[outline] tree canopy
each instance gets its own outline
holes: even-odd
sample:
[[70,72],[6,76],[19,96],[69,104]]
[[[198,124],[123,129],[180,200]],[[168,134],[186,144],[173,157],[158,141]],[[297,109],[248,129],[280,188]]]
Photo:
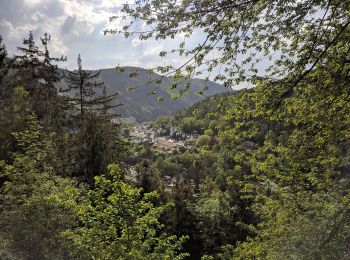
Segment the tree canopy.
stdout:
[[[284,94],[289,94],[297,83],[319,64],[330,58],[328,50],[340,45],[347,54],[350,20],[348,16],[350,5],[348,1],[336,0],[332,1],[326,0],[319,1],[313,0],[294,1],[282,0],[275,1],[267,0],[207,0],[203,1],[191,0],[182,1],[172,0],[146,0],[137,1],[133,4],[125,4],[120,14],[111,17],[111,21],[118,19],[124,23],[124,27],[108,29],[105,33],[124,33],[125,37],[137,37],[142,40],[154,39],[158,40],[178,37],[184,39],[177,49],[161,51],[160,56],[166,56],[168,52],[174,52],[186,58],[186,62],[177,67],[173,66],[160,66],[156,69],[166,75],[192,77],[208,72],[219,66],[223,68],[222,72],[215,76],[215,80],[221,80],[228,86],[232,87],[236,83],[247,81],[253,82],[261,78],[273,81],[283,80],[288,86]],[[189,49],[186,44],[196,30],[202,32],[204,37],[198,45]]]
[[[45,34],[41,41],[43,48],[37,47],[31,32],[15,57],[7,62],[5,47],[0,40],[0,107],[0,258],[47,259],[190,259],[348,259],[350,255],[350,55],[350,1],[330,0],[181,0],[136,0],[134,4],[125,4],[119,16],[110,19],[122,19],[126,26],[106,31],[110,33],[122,32],[127,37],[138,37],[142,40],[184,38],[178,49],[169,51],[186,57],[187,61],[178,67],[162,66],[155,68],[163,75],[172,75],[177,80],[188,80],[203,73],[207,76],[221,66],[223,70],[215,78],[230,87],[241,82],[250,82],[255,88],[218,95],[156,122],[133,127],[124,124],[125,136],[120,135],[120,128],[110,122],[108,115],[109,103],[115,97],[95,90],[103,86],[98,73],[83,70],[78,57],[78,69],[67,74],[69,96],[63,97],[57,93],[56,84],[61,77],[53,62],[62,60],[50,57],[48,50],[49,35]],[[76,114],[70,110],[64,110],[62,105],[69,98],[74,106],[79,105],[78,123],[74,121]],[[190,39],[198,31],[203,35],[202,43],[191,49]],[[139,131],[150,139],[143,142],[131,135]],[[165,57],[171,54],[164,51],[159,54]]]

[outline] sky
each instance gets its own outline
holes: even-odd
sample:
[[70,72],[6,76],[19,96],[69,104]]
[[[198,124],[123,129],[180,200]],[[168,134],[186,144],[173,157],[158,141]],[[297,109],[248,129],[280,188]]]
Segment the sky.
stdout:
[[[141,41],[137,38],[125,38],[123,34],[104,35],[104,29],[119,28],[123,27],[123,21],[119,20],[111,24],[108,19],[112,16],[118,15],[124,3],[132,4],[135,0],[0,0],[0,32],[10,57],[17,53],[17,47],[22,45],[24,39],[28,38],[29,30],[33,33],[36,43],[40,44],[40,37],[47,33],[51,35],[50,53],[52,57],[59,57],[63,55],[67,57],[67,62],[59,64],[59,67],[71,70],[76,69],[77,57],[81,53],[83,69],[92,70],[111,68],[118,66],[131,66],[145,68],[153,68],[160,65],[171,65],[177,67],[187,61],[186,57],[170,54],[163,58],[158,55],[162,50],[169,51],[177,48],[184,39],[182,35],[178,35],[173,39],[158,41],[153,40]],[[205,41],[205,35],[198,30],[194,30],[190,38],[186,40],[186,48],[190,49]],[[224,67],[219,66],[208,76],[212,80],[218,73],[222,73]],[[248,83],[242,83],[232,88],[239,89],[252,86]],[[198,77],[204,78],[208,75],[204,73]]]
[[[136,38],[132,39],[125,39],[123,35],[118,34],[114,35],[104,35],[103,30],[112,26],[109,21],[109,17],[116,15],[121,8],[123,3],[133,0],[0,0],[0,34],[3,38],[10,56],[16,53],[17,47],[21,45],[23,41],[28,35],[29,31],[32,31],[37,43],[39,43],[39,37],[46,32],[50,34],[52,41],[50,47],[50,53],[54,56],[59,56],[63,55],[68,57],[67,63],[59,65],[61,67],[71,69],[75,68],[77,56],[80,52],[83,62],[84,69],[94,69],[111,68],[118,65],[123,66],[134,66],[146,68],[151,68],[158,65],[170,64],[177,65],[182,62],[184,58],[176,56],[161,58],[158,55],[161,50],[169,50],[177,47],[181,40],[181,36],[174,40],[167,40],[160,42],[152,41],[142,42]],[[204,36],[196,32],[191,39],[192,45],[197,44]],[[114,26],[120,26],[120,24],[115,24]]]

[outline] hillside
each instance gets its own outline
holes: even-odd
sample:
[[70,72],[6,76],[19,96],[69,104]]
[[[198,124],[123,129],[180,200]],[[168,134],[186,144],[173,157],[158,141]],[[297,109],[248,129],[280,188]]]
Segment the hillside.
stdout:
[[[193,79],[190,84],[191,88],[190,92],[183,94],[182,98],[174,99],[170,99],[166,89],[174,81],[169,77],[165,77],[162,81],[162,85],[149,84],[149,80],[160,77],[156,74],[151,74],[145,69],[133,67],[124,67],[124,72],[117,71],[116,69],[102,69],[99,78],[105,83],[108,95],[117,91],[119,95],[118,102],[123,105],[117,109],[122,117],[135,117],[138,122],[154,120],[160,116],[169,115],[179,110],[192,105],[199,101],[203,100],[210,96],[228,91],[226,88],[219,84],[212,82],[208,82],[208,88],[203,95],[197,94],[203,87],[205,83],[204,80],[198,79]],[[129,77],[132,72],[137,72],[137,76]],[[178,88],[179,90],[183,88],[185,84],[179,84]],[[157,94],[153,96],[149,93],[156,90]],[[163,97],[163,101],[159,102],[158,99],[159,96]]]
[[248,93],[250,90],[242,90],[238,91],[226,92],[213,95],[202,100],[192,105],[182,109],[170,116],[161,116],[155,121],[155,125],[160,128],[164,129],[165,132],[169,132],[172,127],[176,127],[177,129],[182,131],[187,134],[197,133],[200,134],[204,134],[205,130],[212,129],[215,133],[218,125],[224,120],[223,118],[226,114],[226,113],[235,102],[242,93]]

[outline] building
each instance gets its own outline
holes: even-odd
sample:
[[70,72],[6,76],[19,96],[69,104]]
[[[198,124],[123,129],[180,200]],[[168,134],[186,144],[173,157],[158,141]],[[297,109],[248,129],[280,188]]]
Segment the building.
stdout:
[[131,125],[136,124],[136,118],[132,117],[128,117],[124,118],[120,117],[121,118],[115,118],[111,119],[111,122],[114,124],[121,124],[119,123],[125,124],[129,124]]

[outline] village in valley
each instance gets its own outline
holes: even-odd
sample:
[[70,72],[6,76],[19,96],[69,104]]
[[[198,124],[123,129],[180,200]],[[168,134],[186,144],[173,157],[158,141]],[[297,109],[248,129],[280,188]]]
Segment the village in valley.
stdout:
[[[121,125],[121,134],[127,141],[144,147],[147,149],[152,148],[152,150],[171,156],[175,156],[186,152],[197,153],[205,146],[210,150],[215,149],[214,147],[219,144],[218,136],[212,133],[210,137],[207,133],[198,133],[194,128],[190,129],[186,128],[187,132],[186,132],[180,127],[166,120],[169,123],[164,123],[164,121],[137,122],[135,117],[120,117],[112,119],[112,123]],[[162,173],[161,177],[165,188],[170,189],[180,182],[186,180],[193,188],[197,189],[202,177],[198,176],[198,166],[192,165],[190,170],[191,174],[186,173],[186,171],[180,171],[175,174],[170,170],[168,169]],[[126,178],[131,181],[135,181],[140,178],[141,172],[134,166],[129,165]],[[256,145],[254,142],[245,140],[241,144],[241,148],[252,151],[256,149]],[[204,167],[212,167],[211,163]],[[261,185],[261,183],[256,184]]]
[[175,150],[180,149],[193,150],[197,150],[196,146],[197,140],[199,136],[197,133],[187,134],[177,128],[173,126],[169,129],[159,128],[152,122],[148,122],[138,123],[134,117],[130,117],[126,118],[120,118],[112,122],[116,123],[118,122],[122,124],[127,126],[127,128],[124,128],[124,136],[134,143],[140,143],[151,146],[164,152],[170,153]]
[[[146,122],[138,123],[134,117],[119,117],[110,121],[115,124],[122,124],[122,133],[124,137],[131,142],[151,147],[164,153],[171,154],[179,150],[186,150],[198,152],[197,142],[200,135],[197,133],[187,134],[176,127],[173,126],[168,129],[167,128],[159,127],[153,122]],[[178,182],[184,180],[184,176],[180,174],[176,176],[171,176],[167,174],[162,176],[166,188],[173,188]],[[128,166],[128,174],[124,177],[134,182],[138,177],[139,173],[134,166]],[[191,177],[188,181],[191,186],[195,187],[195,181]]]

